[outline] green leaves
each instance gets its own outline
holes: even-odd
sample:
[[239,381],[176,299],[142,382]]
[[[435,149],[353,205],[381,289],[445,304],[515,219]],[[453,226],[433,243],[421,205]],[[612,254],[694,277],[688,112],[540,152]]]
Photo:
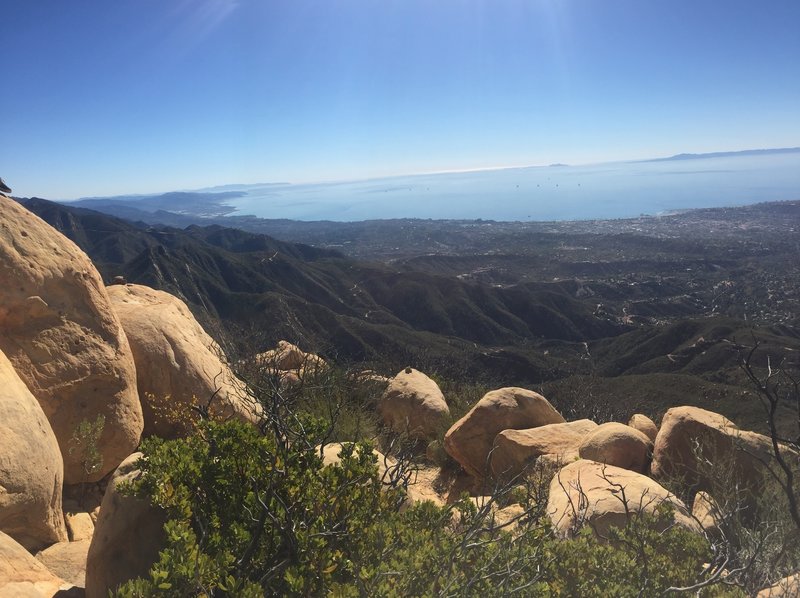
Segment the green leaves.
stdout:
[[126,598],[153,596],[432,596],[507,596],[515,593],[527,596],[657,596],[666,586],[691,584],[709,553],[705,540],[677,527],[660,532],[671,515],[667,510],[635,518],[629,527],[613,531],[608,542],[602,543],[588,530],[569,542],[554,540],[546,518],[526,517],[512,534],[492,528],[485,514],[466,498],[447,508],[421,502],[400,513],[402,490],[384,487],[378,475],[376,458],[369,443],[344,444],[338,465],[324,466],[314,442],[322,429],[312,421],[302,422],[308,437],[290,442],[237,422],[202,422],[196,435],[180,440],[149,439],[143,443],[142,476],[128,488],[167,510],[170,519],[165,527],[167,543],[146,580],[134,580],[119,588],[117,595]]

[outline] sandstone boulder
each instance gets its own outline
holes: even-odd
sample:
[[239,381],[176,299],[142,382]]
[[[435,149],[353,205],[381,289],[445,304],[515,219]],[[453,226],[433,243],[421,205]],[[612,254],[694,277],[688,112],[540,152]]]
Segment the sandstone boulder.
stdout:
[[58,593],[60,589],[69,587],[70,585],[52,573],[26,550],[9,536],[0,531],[0,598],[49,598]]
[[149,569],[158,558],[158,554],[164,545],[163,526],[166,520],[164,513],[145,500],[120,494],[118,488],[121,483],[135,480],[140,473],[136,465],[142,453],[134,453],[122,462],[111,478],[105,493],[87,556],[86,575],[86,598],[105,598],[111,590],[128,580],[147,575]]
[[682,502],[652,479],[630,470],[582,459],[563,467],[554,477],[550,485],[547,511],[557,535],[563,538],[573,536],[582,525],[589,525],[601,539],[607,536],[610,526],[621,527],[628,523],[628,513],[646,512],[651,514],[663,502],[671,503],[675,509],[675,523],[694,531],[700,531],[699,527],[689,515]]
[[[340,465],[341,461],[340,455],[345,445],[352,445],[352,443],[337,443],[328,443],[321,447],[321,456],[323,461],[323,465],[328,466]],[[396,461],[390,457],[384,455],[373,448],[372,452],[377,461],[378,472],[382,479],[386,474],[387,470],[396,464]]]
[[91,540],[94,530],[94,523],[89,512],[76,512],[74,513],[65,513],[65,518],[67,530],[70,542],[74,542],[86,540]]
[[58,444],[49,423],[38,402],[19,378],[4,354],[0,351],[0,529],[25,547],[32,550],[67,538],[62,512],[63,463]]
[[601,425],[583,439],[578,451],[581,458],[607,464],[642,473],[647,472],[653,449],[653,443],[644,433],[629,426],[615,422],[609,422]]
[[90,540],[81,540],[73,542],[62,542],[55,544],[36,554],[36,558],[51,572],[70,584],[80,588],[85,588],[85,572]]
[[797,598],[800,594],[800,572],[782,579],[775,584],[762,590],[758,593],[756,598]]
[[256,356],[256,361],[265,367],[281,371],[292,371],[303,370],[307,373],[322,371],[327,368],[326,362],[320,357],[311,353],[307,353],[303,351],[295,345],[284,340],[280,340],[274,349],[261,353]]
[[642,414],[634,414],[629,421],[627,425],[643,433],[654,443],[658,432],[658,428],[654,422],[648,417]]
[[[429,500],[438,504],[445,504],[432,487],[428,476],[422,475],[425,470],[419,469],[407,480],[405,508],[414,503]],[[372,453],[376,456],[378,474],[383,484],[388,485],[396,482],[400,477],[398,462],[393,458],[373,449]],[[341,461],[340,454],[344,446],[351,443],[331,443],[324,445],[321,453],[324,465],[338,465]]]
[[706,492],[700,491],[695,495],[692,507],[692,515],[697,521],[706,533],[711,537],[719,538],[719,531],[718,522],[720,517],[720,513],[716,503],[712,497]]
[[585,437],[599,427],[596,423],[587,419],[571,422],[550,424],[531,429],[519,430],[504,430],[496,436],[490,460],[492,472],[495,477],[509,479],[522,473],[526,466],[543,455],[551,455],[565,462],[573,456],[577,456],[578,448]]
[[136,367],[138,389],[144,416],[144,434],[172,438],[184,435],[191,431],[194,414],[190,405],[210,406],[210,414],[220,418],[236,417],[246,421],[255,421],[255,409],[248,399],[243,383],[236,378],[222,358],[222,352],[196,320],[184,302],[171,294],[144,286],[128,284],[110,286],[107,290],[113,307],[120,320],[131,347]]
[[[110,305],[106,291],[99,274],[87,256],[73,243],[13,200],[0,197],[0,351],[4,352],[20,377],[39,402],[53,429],[63,456],[65,484],[96,481],[114,469],[138,445],[143,425],[132,355],[125,335]],[[80,422],[96,422],[99,415],[105,419],[98,445],[102,459],[101,465],[87,475],[83,451],[74,449],[71,440]]]
[[379,407],[384,423],[396,432],[405,433],[417,438],[434,438],[449,416],[449,409],[443,395],[436,382],[423,373],[411,368],[406,368],[393,378],[381,397]]
[[514,387],[507,387],[489,392],[463,417],[454,424],[445,435],[444,442],[445,449],[467,472],[476,477],[483,478],[487,472],[487,461],[496,436],[502,431],[512,429],[527,429],[555,423],[565,423],[564,419],[542,395],[526,389]]
[[737,480],[741,487],[755,499],[763,481],[764,463],[772,460],[772,445],[768,437],[752,432],[740,430],[732,422],[721,415],[695,407],[684,406],[670,409],[664,416],[655,444],[651,472],[654,478],[678,481],[691,493],[702,489],[712,495],[720,489],[718,483]]

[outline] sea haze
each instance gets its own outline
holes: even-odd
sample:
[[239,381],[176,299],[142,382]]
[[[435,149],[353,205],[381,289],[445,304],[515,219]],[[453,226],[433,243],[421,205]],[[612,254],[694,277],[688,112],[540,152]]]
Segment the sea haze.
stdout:
[[635,217],[641,214],[653,215],[695,208],[743,205],[756,202],[798,199],[800,195],[800,149],[781,152],[751,153],[717,156],[680,156],[673,159],[574,166],[560,165],[407,176],[336,183],[236,186],[245,196],[224,200],[237,210],[231,215],[251,214],[263,218],[348,221],[395,218],[526,220],[563,220]]

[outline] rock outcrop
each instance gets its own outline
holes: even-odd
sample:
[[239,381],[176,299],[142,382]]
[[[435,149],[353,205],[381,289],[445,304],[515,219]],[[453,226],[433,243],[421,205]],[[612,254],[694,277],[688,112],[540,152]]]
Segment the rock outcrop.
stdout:
[[379,408],[384,423],[397,433],[404,433],[415,438],[435,438],[440,428],[444,426],[450,412],[444,397],[436,382],[423,373],[411,368],[406,368],[392,379],[380,399]]
[[107,290],[114,310],[118,316],[132,349],[137,375],[137,384],[144,417],[144,434],[172,438],[185,435],[191,431],[193,418],[197,416],[191,405],[209,406],[210,414],[221,419],[235,417],[247,421],[256,421],[255,408],[248,399],[243,383],[236,378],[222,358],[222,352],[193,316],[184,302],[168,293],[140,285],[111,285]]
[[582,525],[589,525],[601,539],[607,536],[610,527],[622,527],[628,523],[629,513],[647,512],[652,513],[663,502],[671,503],[675,509],[675,523],[694,531],[700,531],[699,527],[689,515],[684,504],[667,490],[650,478],[630,470],[582,459],[566,466],[555,475],[550,485],[547,512],[552,522],[555,533],[561,538],[572,537]]
[[531,429],[519,430],[504,430],[495,437],[493,450],[490,458],[492,472],[495,477],[502,479],[512,478],[522,473],[526,466],[534,462],[543,455],[550,455],[564,463],[578,457],[578,448],[585,437],[599,427],[596,423],[587,419],[571,422],[550,424]]
[[0,529],[28,549],[33,550],[52,543],[65,540],[67,536],[62,511],[63,463],[57,441],[40,405],[13,369],[5,355],[0,351]]
[[314,354],[305,352],[295,345],[284,340],[280,340],[275,348],[259,354],[256,357],[256,361],[261,365],[270,369],[281,371],[297,371],[301,370],[308,373],[321,371],[327,368],[326,362],[320,357]]
[[149,569],[156,560],[164,542],[163,529],[165,514],[145,500],[120,494],[118,487],[121,483],[134,480],[140,473],[136,465],[142,453],[134,453],[122,462],[111,478],[102,502],[93,537],[88,551],[86,569],[86,598],[105,598],[110,590],[131,579],[147,575]]
[[658,428],[654,422],[648,417],[642,414],[634,414],[629,421],[627,425],[643,433],[654,443],[658,432]]
[[445,451],[472,475],[479,478],[486,476],[488,465],[487,460],[497,434],[505,430],[514,429],[529,429],[549,424],[564,423],[564,419],[542,395],[526,389],[514,387],[507,387],[489,392],[463,417],[454,424],[445,435],[444,441]]
[[12,538],[0,531],[0,598],[50,598],[57,594],[59,590],[67,588],[71,585],[55,575]]
[[665,414],[655,443],[651,472],[654,478],[679,482],[691,493],[702,489],[714,496],[721,483],[737,481],[742,489],[751,493],[751,498],[756,499],[763,481],[764,463],[772,460],[772,444],[768,437],[753,432],[740,430],[729,420],[721,415],[695,407],[684,406],[670,409]]
[[578,451],[581,458],[607,464],[641,473],[647,473],[653,449],[653,442],[642,432],[624,424],[613,422],[609,422],[601,425],[583,439]]
[[[64,464],[64,479],[67,484],[98,480],[117,466],[139,443],[143,422],[136,384],[133,359],[126,337],[110,305],[106,291],[99,274],[89,258],[73,243],[13,200],[0,197],[0,351],[4,352],[20,377],[39,402],[57,438]],[[102,434],[98,443],[102,464],[90,473],[86,472],[83,453],[70,444],[80,422],[96,422],[100,415],[104,420]]]

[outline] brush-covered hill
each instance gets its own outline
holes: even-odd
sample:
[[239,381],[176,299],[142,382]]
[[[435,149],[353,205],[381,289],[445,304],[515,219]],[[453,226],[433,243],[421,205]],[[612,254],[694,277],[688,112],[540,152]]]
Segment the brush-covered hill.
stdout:
[[367,359],[408,352],[429,351],[437,345],[517,345],[536,338],[578,342],[614,336],[629,328],[594,314],[592,305],[576,298],[566,285],[533,283],[504,288],[473,283],[423,272],[400,271],[389,265],[351,260],[334,251],[278,241],[266,236],[218,226],[177,228],[131,223],[85,209],[76,209],[37,198],[22,203],[79,245],[94,260],[107,281],[118,275],[134,282],[168,290],[189,302],[203,319],[216,318],[242,326],[262,328],[266,336],[287,336],[334,348],[344,358]]
[[[735,341],[747,344],[758,338],[764,355],[793,360],[800,352],[800,337],[792,324],[758,326],[731,315],[716,315],[708,308],[717,278],[726,277],[736,285],[751,285],[752,262],[733,254],[722,268],[703,260],[699,242],[632,238],[630,234],[591,237],[606,253],[632,247],[651,258],[624,261],[624,265],[576,260],[568,247],[545,238],[540,253],[506,257],[513,266],[508,284],[497,283],[497,277],[461,276],[455,273],[504,257],[500,256],[442,256],[382,263],[354,260],[334,250],[275,240],[268,236],[220,226],[189,226],[183,229],[132,222],[39,199],[22,199],[22,203],[79,245],[93,259],[107,282],[115,276],[173,293],[185,300],[208,330],[241,351],[263,350],[285,337],[331,358],[368,363],[390,374],[410,363],[447,377],[544,388],[567,411],[567,403],[592,402],[598,412],[622,414],[640,410],[657,416],[671,404],[697,404],[728,415],[747,428],[760,427],[764,416],[739,369]],[[542,276],[535,280],[517,275],[527,260],[532,272],[581,270],[581,277]],[[709,289],[704,289],[697,272],[710,271]],[[582,252],[592,239],[581,233],[583,241]],[[717,246],[720,259],[727,249]],[[560,250],[546,252],[553,244]]]

